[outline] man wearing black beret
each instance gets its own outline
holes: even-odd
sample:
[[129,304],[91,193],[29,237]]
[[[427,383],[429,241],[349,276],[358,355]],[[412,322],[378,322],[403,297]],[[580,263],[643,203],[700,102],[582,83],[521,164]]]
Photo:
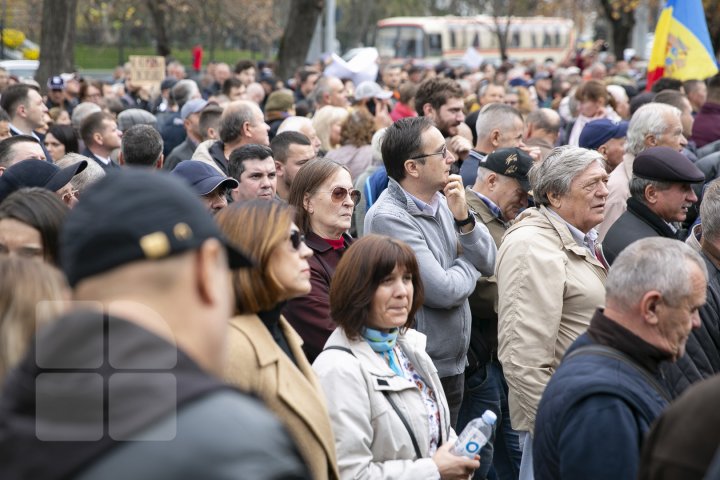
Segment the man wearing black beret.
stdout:
[[603,255],[610,265],[622,250],[635,241],[645,237],[659,236],[684,240],[684,232],[674,226],[672,222],[681,222],[685,220],[689,209],[698,199],[690,184],[705,182],[705,176],[689,159],[677,151],[667,147],[651,147],[638,154],[633,164],[633,172],[630,184],[630,197],[627,201],[627,209],[611,227],[602,243]]

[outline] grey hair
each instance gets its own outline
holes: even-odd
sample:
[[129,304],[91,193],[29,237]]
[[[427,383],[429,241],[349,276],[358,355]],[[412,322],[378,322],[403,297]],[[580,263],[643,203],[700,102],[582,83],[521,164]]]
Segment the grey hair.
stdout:
[[657,103],[652,102],[642,106],[633,114],[628,127],[626,142],[626,152],[635,156],[645,149],[645,136],[650,135],[660,136],[666,129],[667,125],[665,120],[668,115],[674,115],[680,119],[681,114],[680,110],[670,105]]
[[507,105],[498,103],[493,103],[484,106],[478,115],[476,123],[476,130],[478,141],[488,138],[493,130],[498,129],[502,131],[512,129],[514,123],[518,120],[523,121],[522,117],[516,109]]
[[560,131],[561,121],[559,114],[554,110],[547,108],[540,108],[535,110],[534,110],[527,115],[525,122],[526,125],[535,125],[536,128],[544,130],[549,133],[556,134]]
[[224,144],[231,143],[241,138],[243,126],[246,123],[254,124],[256,109],[259,108],[257,104],[253,102],[245,100],[238,100],[232,102],[226,107],[221,116],[219,126],[219,138]]
[[672,187],[673,183],[646,179],[632,175],[629,185],[630,193],[630,197],[644,204],[648,204],[645,198],[645,191],[648,186],[653,186],[656,190],[661,191],[669,190]]
[[194,80],[184,79],[179,81],[172,87],[171,91],[172,97],[180,109],[189,100],[199,93],[199,88],[197,84]]
[[79,191],[80,195],[89,187],[105,176],[105,172],[99,164],[91,159],[78,153],[67,153],[55,163],[58,167],[63,168],[76,164],[83,160],[88,161],[86,168],[80,173],[74,176],[71,181],[71,185]]
[[285,119],[280,125],[277,131],[277,135],[278,134],[288,131],[295,131],[299,132],[301,128],[308,125],[312,126],[312,120],[306,117],[296,116],[290,116]]
[[[496,173],[482,166],[479,166],[477,172],[476,183],[484,181],[490,173]],[[498,175],[499,178],[502,175]]]
[[490,86],[496,86],[503,87],[504,91],[506,90],[504,86],[503,85],[491,82],[489,82],[481,85],[478,91],[478,98],[480,98],[484,96],[487,90]]
[[637,305],[645,293],[654,290],[659,291],[666,302],[671,306],[678,306],[682,300],[691,294],[693,284],[689,281],[690,275],[690,266],[693,262],[702,272],[706,281],[708,277],[707,269],[701,256],[685,243],[674,239],[659,237],[648,237],[632,243],[619,254],[609,271],[605,285],[607,303],[613,302],[622,307],[631,308]]
[[372,164],[375,165],[382,165],[383,163],[381,148],[387,129],[388,128],[383,128],[376,131],[373,136],[371,140],[372,151],[373,155]]
[[710,241],[714,241],[720,239],[720,180],[716,179],[709,183],[704,191],[702,201],[700,205],[700,217],[702,220],[702,234],[704,238]]
[[531,168],[528,175],[533,192],[533,197],[536,204],[550,206],[548,195],[552,193],[561,196],[569,193],[573,179],[583,171],[591,164],[596,161],[605,168],[604,157],[597,151],[571,146],[555,147],[543,162],[537,162]]

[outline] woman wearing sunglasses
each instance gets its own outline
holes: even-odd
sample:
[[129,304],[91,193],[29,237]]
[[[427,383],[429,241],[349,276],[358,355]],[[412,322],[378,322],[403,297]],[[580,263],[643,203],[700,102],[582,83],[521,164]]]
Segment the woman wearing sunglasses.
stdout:
[[218,213],[216,218],[227,239],[248,254],[257,265],[233,271],[233,284],[236,300],[236,316],[231,319],[228,334],[228,361],[224,379],[242,390],[256,394],[276,414],[294,440],[314,479],[338,479],[334,442],[324,398],[318,382],[302,350],[302,340],[280,313],[285,301],[308,293],[311,289],[309,259],[313,252],[305,245],[303,236],[293,221],[294,209],[288,205],[277,201],[252,200],[247,202],[235,203]]
[[288,200],[296,209],[296,223],[304,233],[309,247],[313,250],[314,255],[310,260],[312,290],[308,295],[291,300],[284,309],[283,313],[304,340],[303,348],[308,358],[312,362],[322,350],[325,343],[336,326],[330,315],[329,300],[330,283],[336,266],[345,251],[353,241],[347,231],[350,227],[355,204],[360,200],[360,192],[354,189],[350,173],[343,165],[328,159],[317,159],[309,162],[299,170],[292,183]]

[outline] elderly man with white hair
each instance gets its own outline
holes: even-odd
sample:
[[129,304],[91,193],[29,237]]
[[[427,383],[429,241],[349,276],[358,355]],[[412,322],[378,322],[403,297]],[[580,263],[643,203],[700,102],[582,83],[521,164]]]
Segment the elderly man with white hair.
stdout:
[[509,389],[509,405],[512,427],[520,433],[523,446],[520,479],[532,478],[532,438],[537,408],[544,389],[570,344],[586,330],[597,306],[604,303],[606,269],[596,256],[594,241],[597,235],[593,228],[603,220],[608,178],[602,155],[595,151],[569,146],[554,149],[543,162],[534,164],[529,173],[536,207],[527,209],[519,215],[504,237],[499,250],[495,269],[498,289],[498,354]]
[[632,117],[629,124],[626,139],[625,154],[622,162],[611,172],[607,186],[609,193],[605,207],[605,218],[598,227],[599,236],[597,240],[602,241],[612,225],[622,214],[626,209],[626,202],[630,195],[629,183],[632,176],[632,168],[634,159],[639,153],[647,148],[658,146],[668,147],[681,152],[687,144],[687,140],[683,134],[683,129],[680,110],[670,105],[657,103],[649,103],[639,108]]

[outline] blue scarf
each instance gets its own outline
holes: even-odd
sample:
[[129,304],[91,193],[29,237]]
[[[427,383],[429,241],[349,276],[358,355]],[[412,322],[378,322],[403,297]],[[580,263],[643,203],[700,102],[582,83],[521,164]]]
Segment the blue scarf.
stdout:
[[394,328],[387,332],[382,331],[366,327],[363,332],[363,336],[373,350],[387,360],[390,367],[398,376],[403,376],[402,370],[398,364],[396,356],[393,349],[396,344],[399,333],[399,328]]

